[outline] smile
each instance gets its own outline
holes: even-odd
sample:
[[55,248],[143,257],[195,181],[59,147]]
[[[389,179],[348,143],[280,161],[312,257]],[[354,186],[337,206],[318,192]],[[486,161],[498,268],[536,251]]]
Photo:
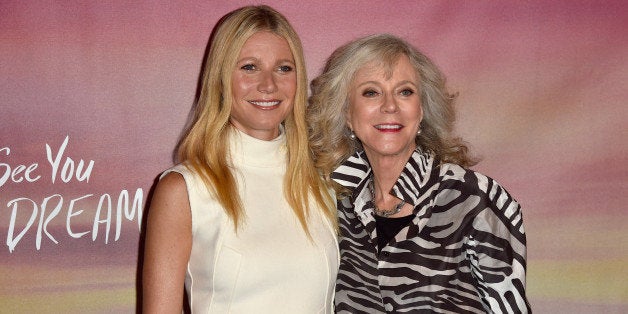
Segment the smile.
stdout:
[[277,107],[278,107],[281,102],[281,101],[276,100],[278,101],[248,101],[248,102],[257,107],[264,110],[274,109]]
[[374,126],[377,129],[381,131],[389,131],[393,132],[401,130],[403,127],[402,125],[398,124],[379,124]]

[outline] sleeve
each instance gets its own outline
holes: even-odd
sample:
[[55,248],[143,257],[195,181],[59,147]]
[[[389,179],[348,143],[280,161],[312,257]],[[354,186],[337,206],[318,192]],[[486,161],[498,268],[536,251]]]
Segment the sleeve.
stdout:
[[530,313],[531,309],[527,300],[525,290],[526,262],[526,239],[523,224],[522,214],[520,206],[503,187],[493,180],[475,172],[481,192],[481,199],[477,214],[473,220],[471,233],[469,237],[467,255],[470,261],[472,274],[476,281],[482,301],[487,310],[496,313]]

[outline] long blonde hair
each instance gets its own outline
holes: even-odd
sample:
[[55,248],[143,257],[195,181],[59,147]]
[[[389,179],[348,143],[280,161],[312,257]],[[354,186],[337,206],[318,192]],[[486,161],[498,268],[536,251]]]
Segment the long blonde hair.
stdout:
[[284,195],[308,236],[307,219],[310,209],[310,195],[335,227],[335,205],[322,179],[314,166],[308,146],[308,139],[305,115],[307,100],[307,79],[305,63],[300,39],[285,17],[271,7],[263,6],[247,6],[231,12],[220,20],[211,37],[209,51],[203,68],[193,120],[178,148],[178,159],[200,175],[208,189],[222,206],[234,225],[236,232],[244,218],[245,213],[233,173],[230,167],[228,134],[231,127],[229,122],[233,100],[231,80],[239,52],[248,38],[259,31],[269,31],[285,39],[288,43],[295,61],[297,84],[293,109],[284,122],[287,145],[288,162],[283,185]]
[[424,116],[421,125],[422,132],[415,138],[418,147],[433,154],[442,162],[450,162],[465,166],[471,166],[477,162],[468,154],[468,148],[462,139],[452,134],[455,117],[454,103],[455,95],[447,92],[445,77],[434,63],[425,55],[400,38],[387,34],[377,34],[358,39],[348,43],[334,51],[329,58],[321,75],[314,79],[311,84],[312,94],[309,101],[308,118],[310,133],[310,145],[317,165],[329,182],[329,175],[343,161],[358,150],[362,149],[360,142],[350,139],[350,131],[346,122],[346,114],[348,109],[350,85],[357,71],[371,61],[380,62],[385,68],[392,69],[400,56],[404,55],[408,57],[420,79],[421,102]]

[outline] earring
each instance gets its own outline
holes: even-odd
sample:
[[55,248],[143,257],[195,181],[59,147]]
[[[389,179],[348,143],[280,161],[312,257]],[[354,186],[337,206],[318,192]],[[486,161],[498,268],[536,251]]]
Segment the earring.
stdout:
[[356,136],[354,132],[351,130],[350,129],[350,133],[349,138],[352,140],[356,140]]
[[422,131],[420,128],[419,128],[417,132],[417,135],[420,135]]

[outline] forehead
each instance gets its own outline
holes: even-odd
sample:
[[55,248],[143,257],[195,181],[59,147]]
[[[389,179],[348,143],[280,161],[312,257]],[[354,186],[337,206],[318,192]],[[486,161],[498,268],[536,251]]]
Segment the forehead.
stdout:
[[397,80],[407,80],[419,84],[419,75],[407,56],[402,54],[388,63],[386,60],[373,60],[366,63],[357,70],[354,76],[353,83],[358,84],[365,81],[388,81],[392,79]]
[[247,57],[252,56],[254,57],[262,55],[273,56],[292,59],[292,53],[287,40],[283,37],[270,31],[258,31],[248,38],[243,45],[240,51],[240,57]]

